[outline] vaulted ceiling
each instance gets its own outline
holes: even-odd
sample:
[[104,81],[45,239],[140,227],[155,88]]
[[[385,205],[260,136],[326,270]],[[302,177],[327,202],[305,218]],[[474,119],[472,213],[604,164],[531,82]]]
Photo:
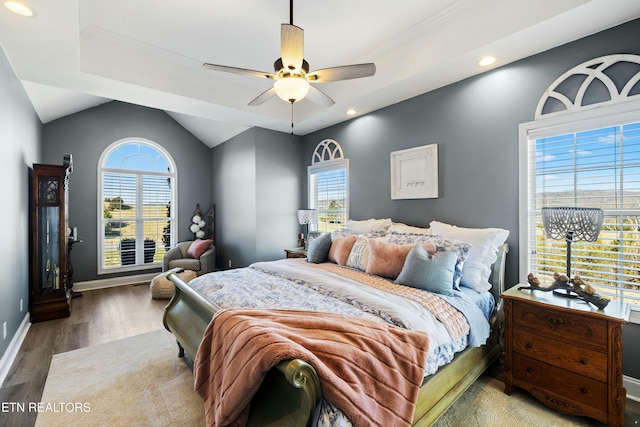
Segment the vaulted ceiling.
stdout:
[[[43,123],[114,99],[164,110],[211,148],[253,125],[288,133],[291,125],[291,105],[275,97],[259,106],[246,105],[256,96],[271,86],[270,80],[203,69],[202,63],[207,62],[273,73],[273,63],[280,55],[280,23],[289,23],[289,0],[186,1],[148,0],[25,0],[37,15],[26,19],[0,7],[0,43]],[[362,79],[316,84],[336,102],[332,107],[319,107],[305,99],[294,104],[295,133],[302,135],[349,119],[348,108],[364,114],[468,77],[640,17],[640,0],[402,0],[326,0],[319,2],[300,0],[294,2],[293,22],[304,29],[304,55],[312,70],[342,65],[375,62],[377,69],[375,76]],[[498,61],[487,68],[476,64],[485,55],[494,55]]]

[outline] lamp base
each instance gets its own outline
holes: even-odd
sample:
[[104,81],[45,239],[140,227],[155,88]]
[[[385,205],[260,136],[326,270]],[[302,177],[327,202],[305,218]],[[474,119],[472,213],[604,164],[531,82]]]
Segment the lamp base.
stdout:
[[578,295],[573,293],[569,290],[553,290],[553,293],[554,295],[566,298],[576,298],[580,297]]

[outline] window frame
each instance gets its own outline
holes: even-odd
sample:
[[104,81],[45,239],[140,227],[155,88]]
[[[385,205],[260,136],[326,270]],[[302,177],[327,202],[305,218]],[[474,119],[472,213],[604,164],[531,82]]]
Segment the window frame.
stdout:
[[[349,159],[337,159],[335,160],[331,160],[319,162],[308,166],[307,168],[308,196],[308,205],[309,209],[318,209],[318,200],[313,198],[312,195],[314,194],[312,175],[344,169],[345,171],[345,223],[340,228],[346,227],[346,222],[349,218],[350,199],[349,182]],[[318,231],[319,220],[317,224],[310,225],[310,231]],[[318,215],[319,217],[322,213],[318,211]],[[319,194],[315,191],[316,196]]]
[[[520,283],[526,283],[526,277],[530,269],[533,248],[529,244],[529,216],[532,211],[530,204],[531,198],[529,193],[532,170],[529,166],[536,162],[530,161],[530,156],[535,154],[535,149],[532,153],[530,142],[538,139],[552,136],[622,125],[630,123],[640,122],[640,101],[634,100],[627,102],[553,116],[540,118],[532,122],[520,124],[519,129],[519,277]],[[636,311],[640,310],[640,306],[631,303],[632,310]]]
[[[178,178],[177,169],[174,159],[166,149],[154,141],[145,138],[129,137],[111,143],[102,153],[98,161],[97,174],[97,223],[96,227],[97,245],[97,269],[99,275],[142,270],[156,269],[162,266],[162,261],[109,268],[104,267],[105,248],[103,219],[104,220],[103,206],[104,200],[103,176],[105,172],[110,172],[136,175],[137,187],[136,194],[139,198],[140,184],[143,176],[163,176],[171,179],[171,208],[169,217],[170,227],[170,248],[174,247],[177,241],[177,231],[178,217],[177,213],[178,199]],[[104,164],[111,154],[120,147],[129,144],[136,144],[145,145],[160,153],[166,160],[170,170],[168,173],[162,173],[150,171],[143,171],[132,169],[105,168]],[[136,251],[142,252],[144,246],[136,245]]]

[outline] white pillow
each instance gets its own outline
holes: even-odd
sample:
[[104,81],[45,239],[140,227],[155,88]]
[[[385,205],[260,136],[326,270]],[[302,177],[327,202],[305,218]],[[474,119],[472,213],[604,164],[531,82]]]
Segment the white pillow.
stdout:
[[393,222],[388,230],[389,233],[406,234],[415,234],[426,235],[431,234],[430,228],[424,228],[412,226],[402,223],[397,223]]
[[491,272],[491,267],[497,258],[497,250],[506,240],[509,234],[508,230],[496,228],[463,228],[435,221],[431,221],[430,227],[433,234],[466,242],[472,245],[469,255],[463,266],[462,273],[461,284],[474,289],[479,292],[491,290],[491,285],[489,279]]
[[347,230],[360,234],[365,234],[373,232],[386,232],[392,223],[390,217],[385,219],[354,220],[348,220],[346,226]]

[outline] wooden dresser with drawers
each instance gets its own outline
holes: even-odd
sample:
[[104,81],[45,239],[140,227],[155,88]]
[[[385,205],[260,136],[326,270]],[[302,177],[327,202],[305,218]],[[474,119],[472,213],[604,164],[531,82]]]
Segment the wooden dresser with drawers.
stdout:
[[503,293],[505,316],[505,393],[510,395],[514,386],[524,389],[545,405],[567,414],[590,417],[610,426],[623,426],[626,394],[623,384],[622,357],[622,324],[628,321],[630,308],[627,303],[612,300],[603,311],[579,299],[556,296],[551,292],[519,290],[517,285]]

